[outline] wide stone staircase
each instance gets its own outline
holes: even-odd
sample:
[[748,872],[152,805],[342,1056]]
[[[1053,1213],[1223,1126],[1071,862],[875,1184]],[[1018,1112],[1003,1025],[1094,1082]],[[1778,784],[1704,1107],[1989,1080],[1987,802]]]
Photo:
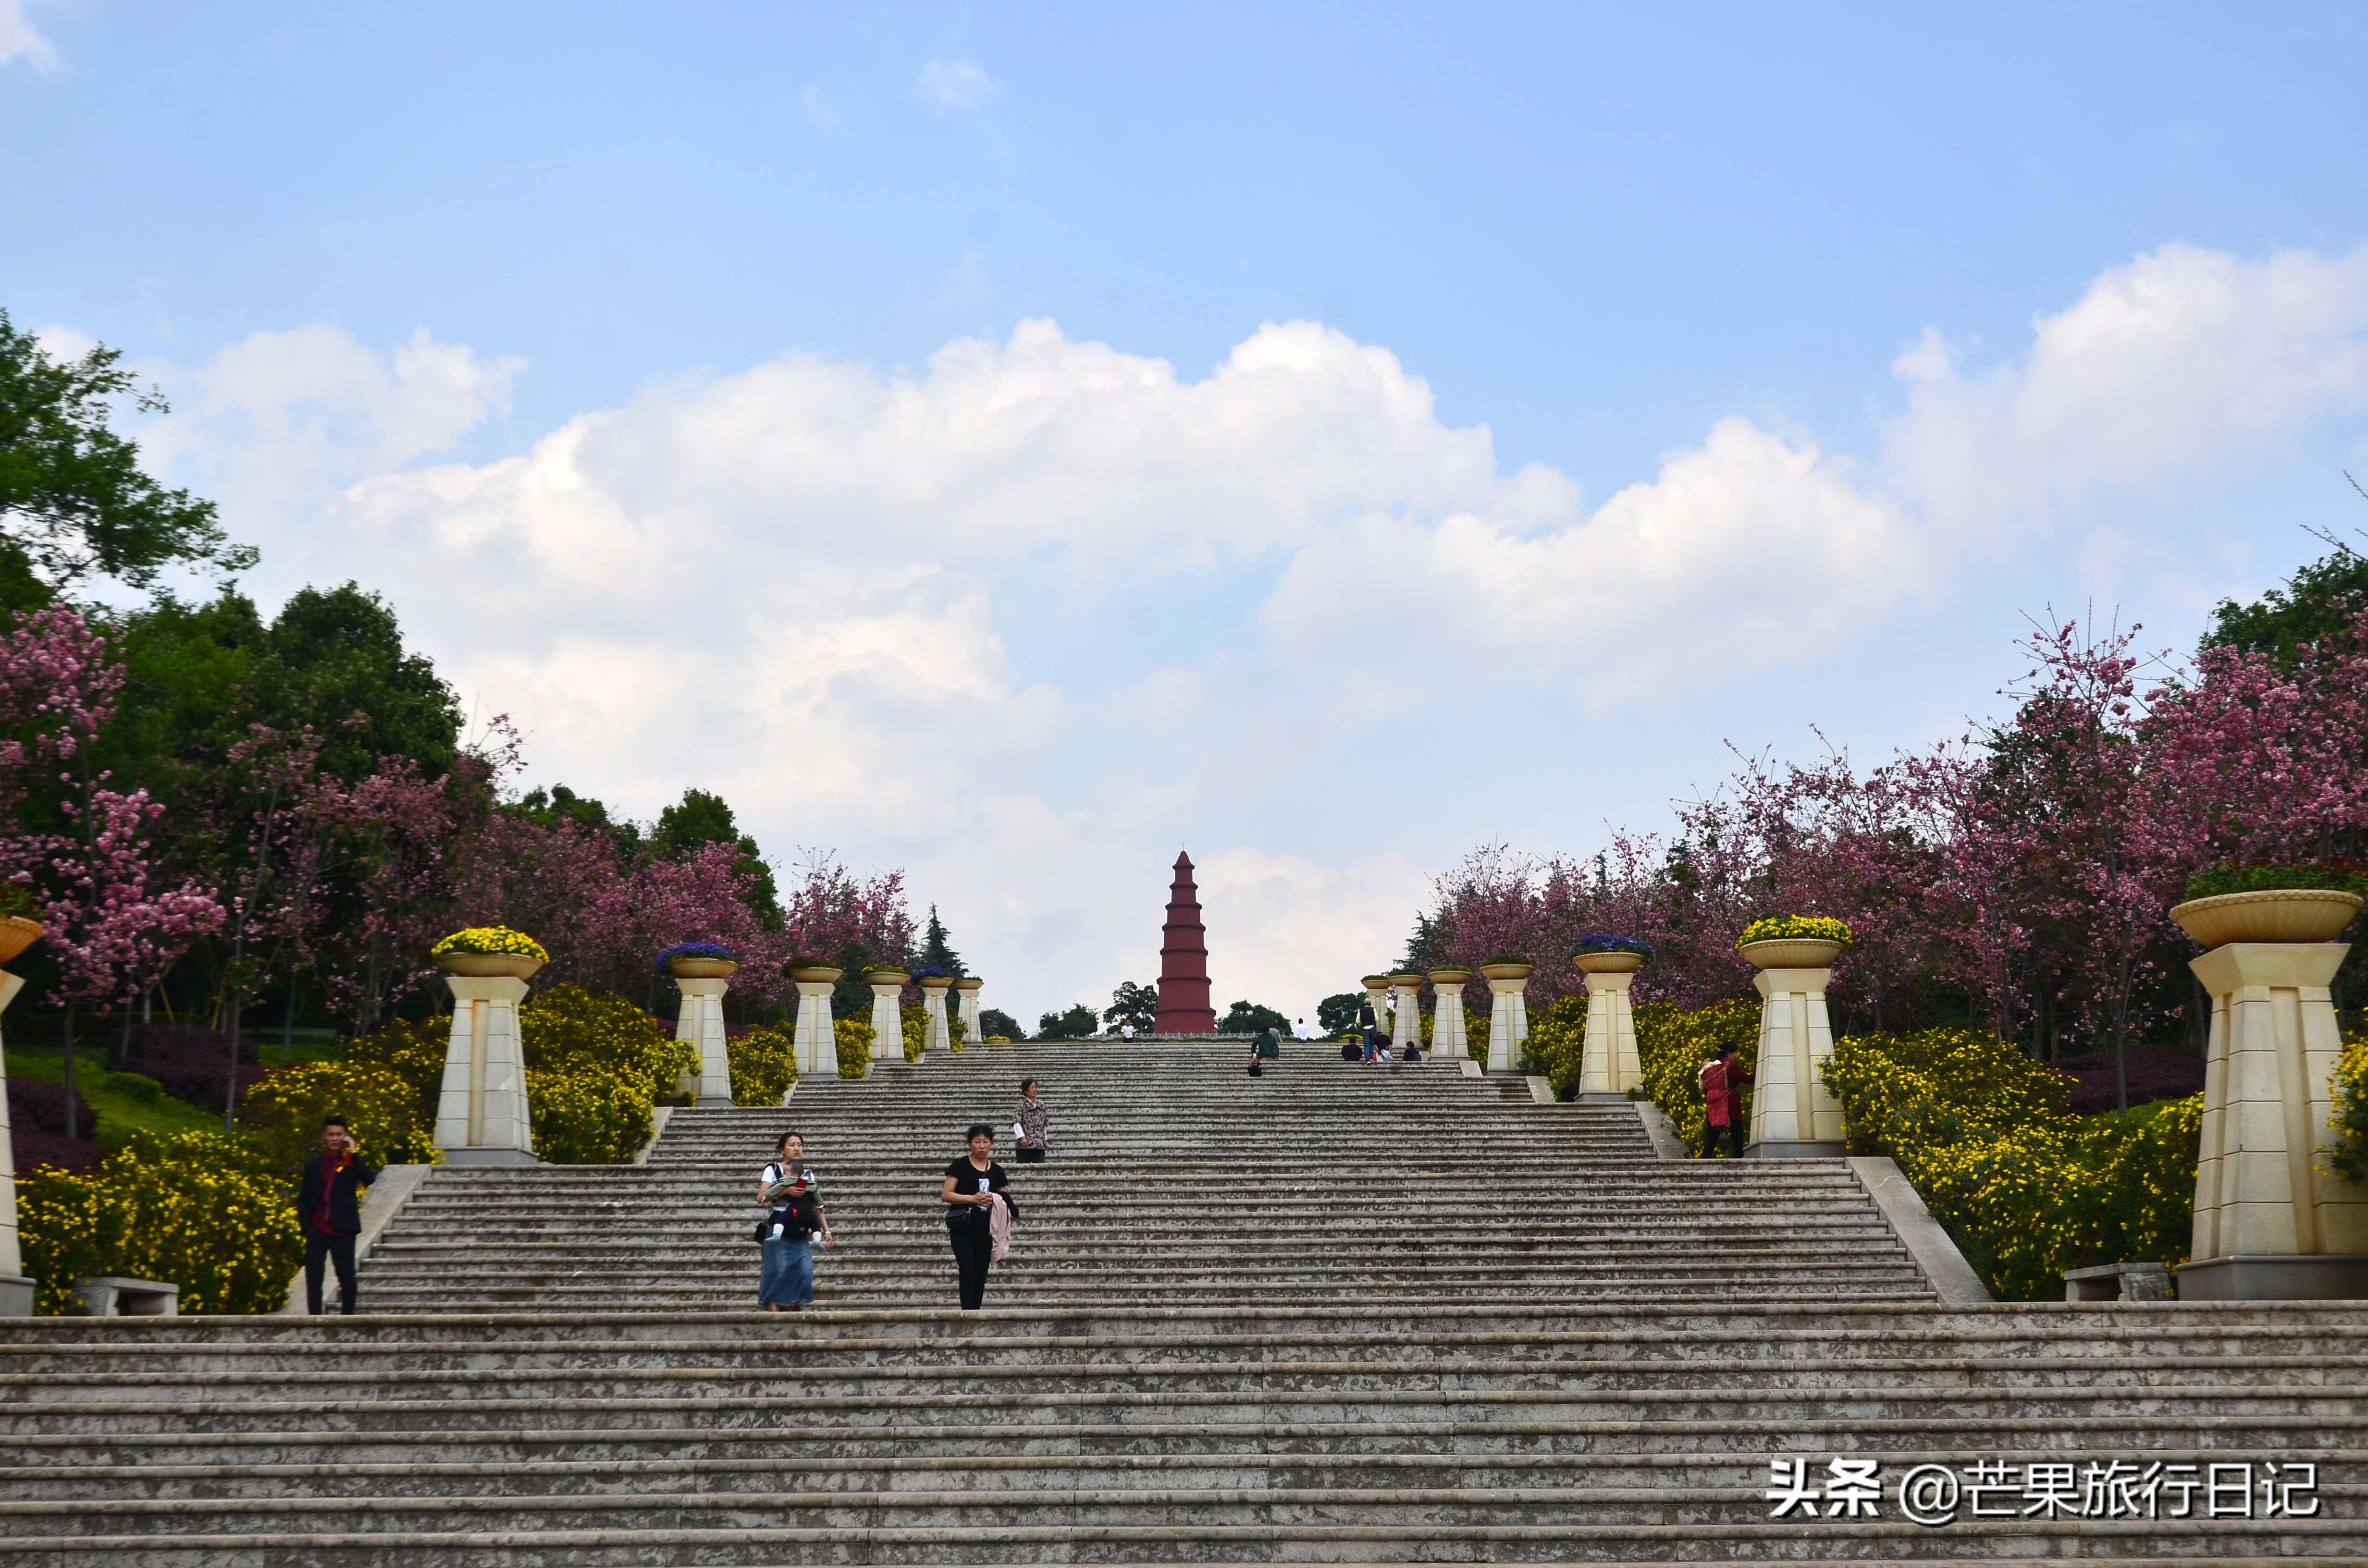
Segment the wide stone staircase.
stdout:
[[[1538,1106],[1520,1081],[1474,1080],[1444,1064],[1371,1068],[1306,1046],[1249,1080],[1237,1046],[1094,1042],[990,1047],[860,1082],[803,1085],[788,1108],[680,1110],[636,1167],[433,1170],[376,1243],[355,1318],[51,1320],[0,1324],[0,1564],[676,1564],[1565,1561],[2367,1561],[2368,1303],[1945,1306],[1845,1162],[1658,1161],[1634,1106]],[[1008,1130],[1021,1076],[1042,1080],[1054,1158],[1012,1170],[1021,1224],[980,1314],[958,1314],[936,1186],[971,1121]],[[801,1130],[843,1247],[819,1261],[814,1312],[755,1312],[754,1187],[777,1134]],[[1945,1481],[1955,1522],[1928,1524]]]

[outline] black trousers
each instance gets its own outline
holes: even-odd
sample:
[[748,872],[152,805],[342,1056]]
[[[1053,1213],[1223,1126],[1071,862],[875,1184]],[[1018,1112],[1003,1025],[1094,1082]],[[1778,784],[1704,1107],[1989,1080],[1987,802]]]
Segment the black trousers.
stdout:
[[1720,1134],[1728,1133],[1732,1158],[1742,1159],[1745,1152],[1745,1130],[1739,1117],[1725,1128],[1706,1126],[1702,1157],[1706,1159],[1717,1157],[1717,1149]]
[[324,1236],[306,1227],[305,1273],[308,1312],[320,1316],[324,1309],[324,1264],[333,1262],[340,1290],[342,1313],[352,1314],[357,1307],[356,1237],[351,1235]]
[[950,1240],[958,1268],[962,1311],[981,1310],[992,1257],[992,1233],[987,1222],[974,1221],[949,1226]]
[[1017,1149],[1017,1163],[1032,1164],[1044,1163],[1049,1151],[1041,1147],[1023,1147]]

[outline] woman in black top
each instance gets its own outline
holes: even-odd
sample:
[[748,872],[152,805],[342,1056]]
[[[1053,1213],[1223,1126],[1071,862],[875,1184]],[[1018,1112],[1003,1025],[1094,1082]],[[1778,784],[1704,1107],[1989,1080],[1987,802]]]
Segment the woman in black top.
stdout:
[[939,1199],[946,1208],[950,1237],[958,1269],[962,1311],[980,1311],[992,1258],[991,1193],[1008,1193],[1008,1179],[1002,1166],[993,1161],[993,1131],[986,1124],[974,1124],[967,1131],[968,1153],[951,1163],[946,1170]]

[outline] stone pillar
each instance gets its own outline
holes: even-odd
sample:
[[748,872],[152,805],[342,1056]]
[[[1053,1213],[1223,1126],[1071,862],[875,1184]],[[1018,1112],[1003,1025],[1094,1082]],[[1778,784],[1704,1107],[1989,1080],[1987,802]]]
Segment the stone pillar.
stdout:
[[873,994],[871,1023],[875,1036],[871,1048],[873,1062],[903,1067],[905,1061],[900,1003],[902,987],[910,980],[907,972],[897,970],[881,970],[869,972],[864,976]]
[[1468,1058],[1468,1040],[1463,1014],[1463,988],[1470,979],[1470,971],[1452,967],[1429,970],[1429,977],[1434,988],[1434,1025],[1431,1048],[1435,1059],[1459,1062]]
[[1372,1010],[1377,1028],[1384,1033],[1389,1032],[1389,978],[1384,975],[1366,975],[1360,981],[1367,1001]]
[[1525,987],[1533,967],[1525,963],[1485,963],[1480,971],[1491,987],[1492,1002],[1487,1071],[1494,1073],[1517,1073],[1520,1068],[1521,1047],[1529,1032],[1525,1005]]
[[1582,1050],[1579,1099],[1583,1101],[1612,1101],[1627,1099],[1627,1090],[1642,1086],[1642,1072],[1635,1036],[1630,989],[1644,955],[1632,952],[1581,952],[1573,960],[1584,973],[1588,1003]]
[[[18,1232],[10,1126],[7,1116],[5,1070],[0,1068],[0,1317],[28,1317],[33,1314],[37,1281],[24,1275]],[[0,1012],[4,1012],[23,987],[24,980],[11,972],[0,971]]]
[[2330,1081],[2341,1046],[2329,988],[2350,946],[2329,941],[2237,941],[2215,947],[2190,965],[2213,998],[2191,1259],[2178,1269],[2179,1293],[2183,1300],[2314,1300],[2368,1298],[2368,1189],[2328,1175],[2320,1163],[2333,1142]]
[[[1747,944],[1739,950],[1761,969],[1754,983],[1764,1001],[1752,1088],[1754,1096],[1747,1158],[1842,1156],[1847,1151],[1841,1110],[1820,1076],[1833,1047],[1826,994],[1833,960],[1842,949],[1839,942],[1795,939]],[[1778,967],[1822,958],[1825,967]]]
[[1418,971],[1395,972],[1386,978],[1393,990],[1393,1016],[1390,1027],[1394,1053],[1401,1061],[1409,1041],[1419,1047],[1419,990],[1426,977]]
[[844,971],[835,966],[818,965],[795,967],[789,972],[799,996],[793,1033],[793,1054],[800,1079],[836,1079],[841,1075],[830,999]]
[[435,1140],[446,1165],[530,1165],[539,1163],[533,1150],[528,1087],[525,1078],[518,1007],[529,993],[525,977],[513,974],[447,975],[454,1001],[453,1023],[439,1097]]
[[942,1052],[951,1054],[951,1036],[947,1026],[946,994],[951,983],[951,976],[925,976],[918,981],[923,993],[926,1028],[923,1061]]
[[681,995],[677,1031],[677,1040],[693,1047],[699,1062],[693,1074],[688,1074],[686,1085],[700,1100],[724,1106],[734,1104],[722,1002],[731,975],[736,971],[737,960],[712,958],[684,958],[675,960],[668,968]]
[[980,992],[985,982],[980,977],[963,977],[954,981],[954,988],[959,994],[959,1017],[965,1030],[964,1050],[978,1048],[984,1045],[985,1033],[981,1021]]

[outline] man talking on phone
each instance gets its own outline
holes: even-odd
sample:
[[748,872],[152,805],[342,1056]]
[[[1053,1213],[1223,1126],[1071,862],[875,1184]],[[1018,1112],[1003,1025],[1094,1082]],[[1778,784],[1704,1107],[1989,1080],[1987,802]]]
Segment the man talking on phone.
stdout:
[[298,1211],[304,1240],[307,1308],[312,1316],[323,1314],[324,1262],[335,1264],[343,1314],[353,1314],[357,1306],[356,1244],[360,1229],[359,1189],[370,1184],[380,1172],[364,1160],[344,1118],[329,1117],[321,1131],[322,1151],[307,1160],[300,1186]]

